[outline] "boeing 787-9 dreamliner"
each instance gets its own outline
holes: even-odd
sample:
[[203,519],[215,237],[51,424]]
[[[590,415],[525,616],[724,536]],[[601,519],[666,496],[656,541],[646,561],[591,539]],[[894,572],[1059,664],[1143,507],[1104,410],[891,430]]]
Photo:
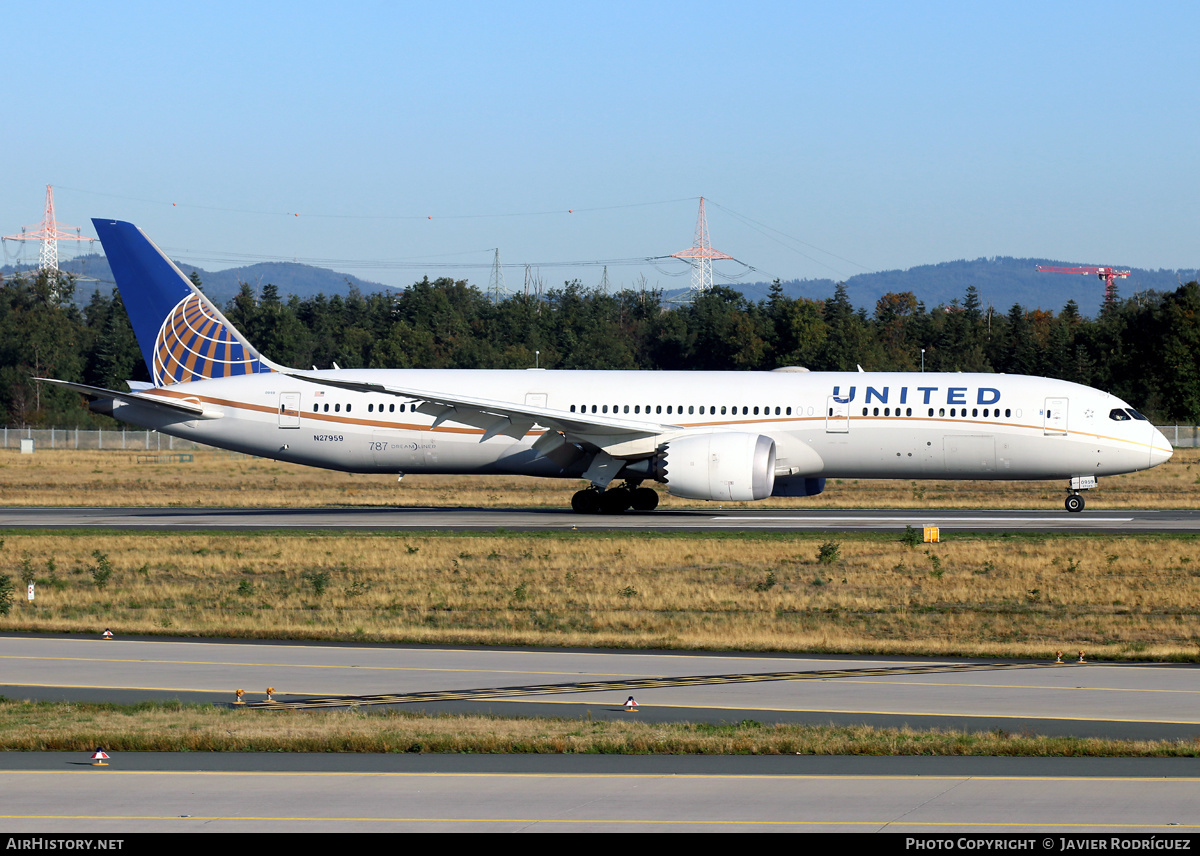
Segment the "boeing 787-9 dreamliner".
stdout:
[[1173,452],[1167,438],[1127,403],[1105,392],[1061,380],[997,374],[770,371],[752,372],[364,369],[296,370],[265,358],[137,227],[125,221],[93,220],[153,380],[122,392],[50,379],[92,397],[91,408],[132,424],[217,447],[300,464],[359,473],[511,474],[586,481],[571,502],[580,514],[654,510],[659,494],[645,485],[660,482],[672,496],[709,501],[743,501],[819,495],[828,478],[1063,480],[1069,512],[1084,509],[1083,491],[1096,485],[1098,477],[1147,469],[1167,461]]

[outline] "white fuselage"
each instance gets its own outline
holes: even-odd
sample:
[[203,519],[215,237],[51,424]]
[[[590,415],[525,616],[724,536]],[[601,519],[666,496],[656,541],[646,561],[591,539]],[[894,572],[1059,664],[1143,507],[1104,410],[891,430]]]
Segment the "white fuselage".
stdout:
[[[945,373],[669,372],[494,370],[360,370],[315,371],[309,375],[467,396],[669,426],[656,434],[664,444],[686,434],[730,431],[765,435],[775,441],[777,473],[804,476],[866,478],[1046,479],[1109,475],[1146,469],[1171,457],[1168,440],[1143,418],[1113,418],[1129,406],[1110,394],[1066,381],[1022,376]],[[434,427],[434,417],[415,411],[412,399],[322,386],[274,372],[178,384],[153,390],[151,394],[203,404],[208,418],[188,419],[128,403],[117,403],[112,412],[118,419],[218,447],[313,466],[360,473],[501,473],[556,477],[580,477],[583,466],[560,466],[531,447],[543,432],[538,426],[519,440],[502,434],[483,440],[484,429],[447,420]]]

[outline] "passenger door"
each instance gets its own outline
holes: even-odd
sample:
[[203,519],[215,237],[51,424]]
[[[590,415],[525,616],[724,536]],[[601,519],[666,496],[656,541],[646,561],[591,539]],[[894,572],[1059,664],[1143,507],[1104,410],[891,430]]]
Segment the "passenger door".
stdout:
[[298,429],[300,425],[300,415],[299,415],[301,396],[300,392],[284,392],[279,395],[278,428],[293,428]]
[[1068,398],[1047,398],[1045,402],[1044,419],[1044,434],[1048,436],[1057,435],[1065,435],[1069,432],[1067,426],[1068,406]]
[[833,396],[828,396],[827,402],[826,433],[849,433],[849,402],[838,402]]

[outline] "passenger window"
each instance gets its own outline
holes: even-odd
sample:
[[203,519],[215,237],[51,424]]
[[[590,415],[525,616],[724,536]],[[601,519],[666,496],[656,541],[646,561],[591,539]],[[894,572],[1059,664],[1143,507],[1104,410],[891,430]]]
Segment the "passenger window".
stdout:
[[[395,412],[395,405],[396,404],[393,403],[389,404],[389,413]],[[403,410],[403,404],[401,407],[402,407]]]
[[688,414],[693,416],[694,412],[694,406],[688,406]]
[[911,416],[912,414],[912,409],[907,407],[906,412],[906,416]]
[[[939,417],[944,417],[945,415],[945,408],[939,408],[938,413]],[[953,416],[953,412],[952,410],[952,414]]]
[[786,408],[786,415],[791,416],[792,414],[792,409],[790,406]]
[[869,412],[867,407],[863,407],[862,410],[862,414],[863,416],[867,416]]
[[973,408],[972,411],[972,417],[977,417],[978,415],[978,409]]
[[319,404],[314,404],[314,412],[319,412]]
[[727,411],[726,406],[721,406],[720,411],[720,415],[725,415]]
[[876,407],[873,410],[873,415],[878,417],[879,413],[879,409],[880,408]]

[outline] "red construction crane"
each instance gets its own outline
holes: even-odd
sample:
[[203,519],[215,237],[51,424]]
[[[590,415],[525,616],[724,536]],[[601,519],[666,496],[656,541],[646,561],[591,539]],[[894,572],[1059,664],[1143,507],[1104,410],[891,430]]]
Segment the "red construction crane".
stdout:
[[1106,283],[1104,299],[1104,307],[1109,308],[1116,302],[1116,293],[1115,278],[1127,278],[1131,272],[1127,270],[1122,271],[1111,267],[1099,266],[1086,266],[1064,267],[1038,265],[1036,269],[1040,272],[1051,272],[1090,275],[1095,275]]

